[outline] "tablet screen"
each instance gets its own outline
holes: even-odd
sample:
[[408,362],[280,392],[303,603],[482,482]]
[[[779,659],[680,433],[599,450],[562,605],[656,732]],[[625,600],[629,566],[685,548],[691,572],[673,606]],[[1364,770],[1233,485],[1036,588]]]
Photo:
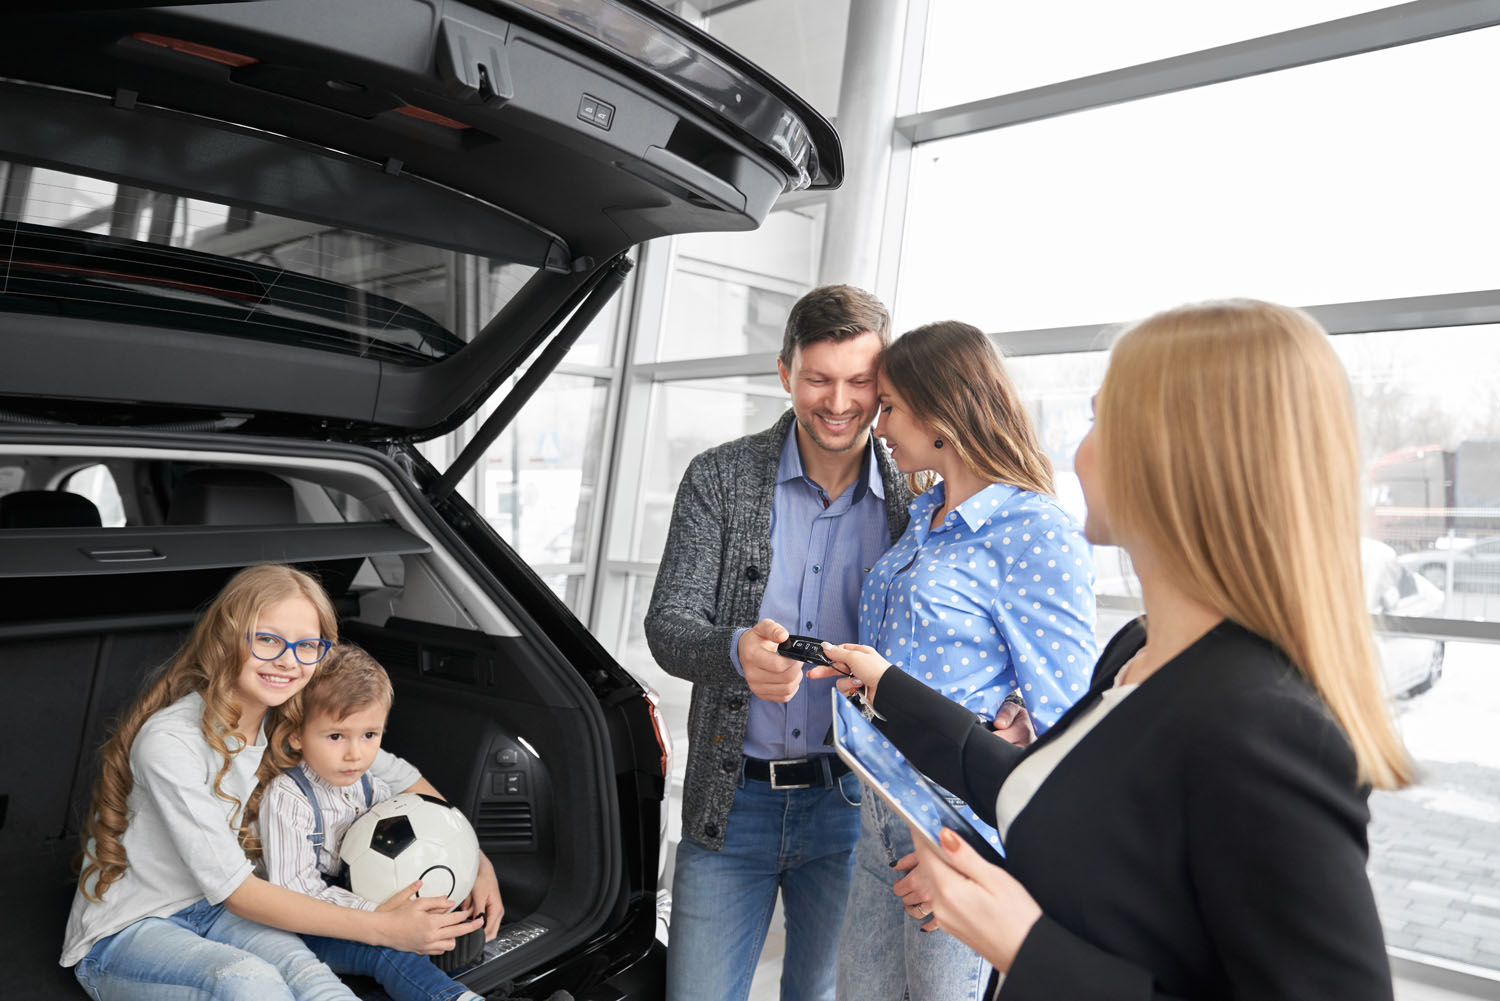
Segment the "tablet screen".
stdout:
[[987,859],[998,860],[995,851],[938,789],[905,759],[887,737],[874,727],[846,697],[835,689],[831,692],[833,708],[833,739],[835,750],[856,774],[933,846],[937,848],[939,831],[945,826],[955,831]]

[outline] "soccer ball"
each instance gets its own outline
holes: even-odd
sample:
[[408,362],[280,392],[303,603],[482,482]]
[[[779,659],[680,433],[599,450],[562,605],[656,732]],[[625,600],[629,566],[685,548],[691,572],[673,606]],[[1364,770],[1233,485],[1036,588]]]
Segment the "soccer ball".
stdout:
[[348,867],[351,891],[378,905],[419,878],[422,882],[418,897],[446,897],[456,904],[462,902],[472,889],[479,867],[480,849],[476,834],[461,810],[447,802],[415,793],[401,793],[377,804],[353,823],[345,834],[339,854]]

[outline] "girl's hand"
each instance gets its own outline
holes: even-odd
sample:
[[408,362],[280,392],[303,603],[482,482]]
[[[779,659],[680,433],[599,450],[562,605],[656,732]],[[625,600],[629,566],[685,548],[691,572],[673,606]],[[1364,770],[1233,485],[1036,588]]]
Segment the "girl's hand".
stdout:
[[[980,954],[1002,972],[1008,972],[1025,937],[1042,914],[1039,905],[1013,876],[982,858],[950,829],[941,832],[942,851],[935,850],[913,830],[912,834],[922,889],[911,892],[930,893],[931,921],[923,927],[944,929]],[[914,879],[910,875],[900,882]]]
[[418,880],[403,889],[398,891],[376,907],[376,912],[386,912],[396,909],[402,904],[414,898],[422,885],[422,880]]
[[497,878],[492,864],[488,857],[481,853],[479,870],[472,890],[462,906],[470,912],[485,917],[485,941],[493,940],[497,935],[504,909]]
[[813,679],[841,676],[836,686],[844,695],[863,688],[867,700],[874,705],[878,683],[890,664],[871,647],[858,644],[847,644],[837,645],[824,643],[823,650],[830,660],[834,661],[838,668],[820,666],[810,669],[806,676]]
[[413,898],[401,901],[394,907],[387,907],[397,898],[393,897],[381,905],[377,912],[383,919],[385,944],[398,950],[426,955],[438,955],[449,951],[455,947],[457,939],[483,926],[483,917],[470,918],[469,912],[463,909],[451,910],[453,903],[445,897]]

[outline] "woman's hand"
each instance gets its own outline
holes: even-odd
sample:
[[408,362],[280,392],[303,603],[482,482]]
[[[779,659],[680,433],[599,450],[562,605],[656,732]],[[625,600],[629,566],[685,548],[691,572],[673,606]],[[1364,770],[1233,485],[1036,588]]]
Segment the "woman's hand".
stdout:
[[901,899],[907,915],[924,922],[924,930],[935,930],[936,924],[933,914],[934,887],[928,877],[928,870],[921,866],[915,851],[895,860],[891,868],[906,874],[893,885],[892,892]]
[[844,695],[863,688],[867,700],[874,706],[877,686],[884,673],[891,665],[871,647],[858,644],[846,644],[836,645],[824,642],[823,651],[839,668],[820,666],[811,669],[806,673],[809,679],[841,676],[836,686]]
[[980,954],[1001,972],[1008,972],[1025,937],[1042,913],[1036,902],[1013,876],[982,858],[950,829],[941,831],[942,851],[934,850],[916,831],[912,831],[917,868],[896,886],[912,881],[906,893],[916,896],[931,894],[924,903],[931,909],[932,920],[923,926],[928,929],[942,928]]
[[479,869],[473,888],[463,904],[464,909],[477,915],[485,915],[485,941],[493,940],[497,935],[504,909],[498,885],[498,880],[490,859],[481,852]]

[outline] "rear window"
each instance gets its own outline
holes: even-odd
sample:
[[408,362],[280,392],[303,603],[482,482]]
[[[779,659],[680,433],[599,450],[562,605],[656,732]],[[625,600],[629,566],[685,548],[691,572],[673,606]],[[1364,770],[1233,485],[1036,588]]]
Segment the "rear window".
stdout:
[[[292,219],[55,170],[0,163],[4,197],[0,205],[0,257],[7,280],[0,287],[0,310],[97,318],[293,344],[411,364],[426,364],[449,356],[463,348],[461,311],[475,308],[490,316],[536,273],[534,268]],[[482,274],[482,303],[465,303],[456,290],[461,273]]]

